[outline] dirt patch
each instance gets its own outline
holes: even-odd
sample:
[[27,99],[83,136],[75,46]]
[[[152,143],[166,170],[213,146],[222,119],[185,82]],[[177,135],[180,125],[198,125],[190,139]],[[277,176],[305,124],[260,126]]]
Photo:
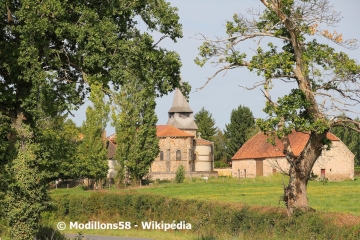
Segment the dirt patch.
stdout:
[[347,226],[351,227],[352,226],[360,226],[360,217],[355,215],[338,213],[323,213],[323,215],[324,219],[329,220],[335,225],[340,227]]

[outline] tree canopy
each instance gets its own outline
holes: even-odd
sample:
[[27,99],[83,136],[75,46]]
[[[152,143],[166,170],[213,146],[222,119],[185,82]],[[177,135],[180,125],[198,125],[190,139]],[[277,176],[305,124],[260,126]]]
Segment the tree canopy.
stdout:
[[228,160],[230,160],[244,143],[248,140],[249,136],[252,132],[255,127],[255,120],[251,111],[248,107],[242,106],[241,105],[236,109],[232,110],[229,124],[226,124],[224,134],[226,138],[226,151]]
[[[187,95],[190,87],[185,83],[180,86],[180,60],[178,54],[161,47],[161,39],[168,38],[175,41],[182,36],[181,24],[175,8],[163,0],[135,1],[130,0],[80,1],[47,0],[43,1],[23,0],[25,1],[1,1],[0,6],[0,81],[0,157],[0,188],[6,195],[13,196],[18,195],[17,201],[25,207],[32,201],[26,198],[26,192],[31,190],[26,187],[10,187],[22,184],[23,178],[19,177],[29,171],[34,174],[38,184],[45,184],[47,177],[41,171],[42,156],[39,152],[37,136],[42,120],[65,114],[77,109],[83,103],[93,84],[97,84],[107,93],[111,86],[117,89],[135,72],[140,72],[139,80],[142,84],[152,86],[157,95],[163,95],[178,87]],[[38,226],[39,216],[38,211],[33,211],[34,215],[26,218],[18,218],[14,222],[9,214],[10,227],[15,227],[13,239],[33,239],[33,231],[27,231],[27,234],[21,234],[21,228]],[[26,168],[21,168],[23,172],[9,171],[24,160],[32,163]],[[37,186],[39,196],[36,201],[46,198],[46,193],[40,191],[44,188]],[[162,36],[155,40],[150,33],[157,32]],[[140,29],[140,22],[147,30]],[[9,185],[9,181],[15,184]]]
[[[284,199],[290,215],[296,209],[309,210],[306,188],[311,170],[323,148],[331,143],[325,136],[332,126],[341,125],[359,131],[360,125],[347,114],[350,109],[360,103],[360,83],[359,79],[360,67],[355,60],[351,59],[343,52],[338,52],[327,43],[331,42],[350,49],[357,49],[356,40],[345,40],[341,33],[328,29],[335,26],[342,19],[328,0],[258,0],[265,9],[261,10],[249,9],[250,17],[239,14],[235,14],[232,21],[226,23],[227,38],[213,40],[204,36],[204,43],[199,49],[199,56],[195,61],[198,65],[202,66],[209,61],[221,67],[207,80],[209,81],[223,71],[244,67],[262,77],[261,81],[254,84],[253,88],[262,87],[266,103],[264,110],[268,115],[268,119],[258,119],[257,123],[261,130],[272,137],[279,137],[284,147],[284,153],[289,164],[289,174],[290,178],[288,186],[284,188]],[[308,133],[310,137],[305,147],[299,156],[294,155],[288,136],[293,130]],[[293,82],[294,88],[276,101],[271,98],[270,91],[274,81]],[[253,40],[257,43],[251,55],[246,50],[246,43]],[[269,44],[263,44],[265,40]]]
[[209,111],[204,109],[204,106],[201,110],[194,115],[196,126],[197,124],[198,128],[197,132],[200,132],[201,134],[201,138],[211,141],[213,137],[216,133],[215,121],[212,115]]

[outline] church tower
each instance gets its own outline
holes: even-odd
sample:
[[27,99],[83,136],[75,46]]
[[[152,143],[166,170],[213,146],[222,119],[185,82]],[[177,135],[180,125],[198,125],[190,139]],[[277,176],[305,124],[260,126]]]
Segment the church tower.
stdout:
[[191,134],[196,137],[196,131],[198,128],[194,120],[193,113],[192,109],[189,106],[189,104],[179,89],[176,89],[175,92],[174,98],[171,109],[169,110],[168,115],[169,119],[168,120],[167,125],[171,125],[179,129]]

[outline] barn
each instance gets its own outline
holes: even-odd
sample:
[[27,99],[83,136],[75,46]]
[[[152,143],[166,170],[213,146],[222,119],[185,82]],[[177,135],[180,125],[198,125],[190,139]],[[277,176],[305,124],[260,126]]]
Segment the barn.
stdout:
[[[250,178],[258,176],[268,176],[272,174],[281,172],[288,173],[289,165],[283,153],[283,146],[280,140],[276,139],[276,144],[275,146],[267,142],[267,137],[264,133],[259,132],[245,143],[236,153],[232,158],[232,176],[237,177]],[[335,181],[350,179],[354,179],[354,155],[341,140],[331,133],[327,133],[327,137],[332,141],[332,147],[328,150],[324,150],[316,162],[313,168],[313,173],[320,178],[326,178]],[[304,148],[309,138],[309,134],[294,131],[289,136],[290,143],[295,156],[298,156]]]

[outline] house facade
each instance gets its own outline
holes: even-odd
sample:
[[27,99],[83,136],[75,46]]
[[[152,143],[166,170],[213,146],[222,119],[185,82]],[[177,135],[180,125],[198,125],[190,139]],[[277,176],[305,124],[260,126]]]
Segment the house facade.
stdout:
[[[274,146],[266,141],[268,137],[262,133],[258,133],[243,145],[232,158],[232,176],[237,177],[249,178],[257,176],[268,176],[275,173],[281,172],[288,173],[289,165],[283,153],[283,146],[280,140],[276,139],[276,145]],[[341,140],[331,133],[327,133],[327,137],[332,141],[332,147],[328,150],[323,150],[321,155],[317,160],[311,171],[320,178],[327,178],[334,181],[349,179],[354,179],[354,155]],[[309,138],[309,134],[294,131],[289,136],[290,143],[295,156],[298,156],[304,148]]]

